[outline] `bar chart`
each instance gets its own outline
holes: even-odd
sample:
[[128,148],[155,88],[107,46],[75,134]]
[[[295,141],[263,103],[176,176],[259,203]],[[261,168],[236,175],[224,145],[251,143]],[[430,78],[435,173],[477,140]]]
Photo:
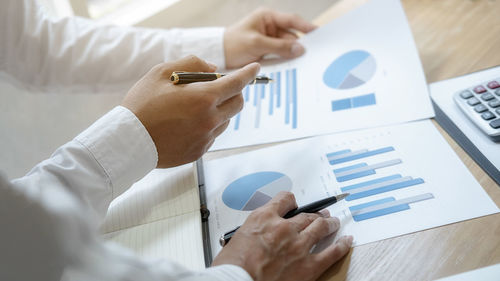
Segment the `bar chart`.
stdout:
[[[383,194],[400,189],[413,187],[424,183],[423,178],[414,178],[410,176],[403,176],[399,173],[381,176],[377,176],[377,171],[393,166],[404,165],[403,161],[399,158],[394,158],[386,157],[382,160],[373,158],[380,155],[387,156],[395,151],[393,145],[374,149],[362,149],[356,150],[346,149],[326,154],[328,163],[333,167],[333,173],[337,182],[341,184],[340,191],[351,193],[345,200],[355,203],[348,208],[356,222],[411,209],[410,204],[434,198],[433,193],[426,193],[419,195],[398,199],[393,196],[366,202],[359,204],[355,204],[357,200]],[[342,167],[337,168],[338,165],[342,165]],[[350,183],[355,180],[357,183]],[[370,164],[366,163],[370,160]]]
[[[297,68],[274,72],[266,74],[275,82],[267,84],[259,84],[247,85],[243,90],[244,104],[244,109],[235,116],[233,130],[236,131],[243,129],[245,123],[247,128],[256,129],[261,128],[265,119],[272,118],[280,118],[285,126],[295,129],[298,127],[297,117],[298,113],[297,104]],[[266,76],[265,72],[259,75]]]

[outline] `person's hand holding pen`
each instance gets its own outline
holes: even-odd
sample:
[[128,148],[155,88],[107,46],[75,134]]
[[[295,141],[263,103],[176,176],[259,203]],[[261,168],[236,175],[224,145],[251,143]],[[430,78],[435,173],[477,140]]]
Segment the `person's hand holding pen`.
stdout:
[[260,8],[237,23],[227,28],[224,35],[224,47],[226,63],[226,68],[230,69],[240,67],[251,62],[259,61],[264,55],[271,54],[276,54],[284,58],[294,58],[303,54],[305,50],[303,46],[297,42],[297,38],[296,31],[307,33],[317,28],[297,15],[279,12],[264,8]]
[[288,219],[282,218],[286,213],[297,207],[294,195],[289,192],[280,192],[267,204],[251,213],[250,215],[231,240],[221,251],[214,260],[213,266],[224,264],[233,264],[243,267],[255,281],[266,280],[298,280],[302,281],[309,280],[315,280],[332,265],[348,253],[352,243],[352,236],[342,237],[335,243],[318,253],[310,253],[311,248],[323,238],[337,231],[340,226],[339,218],[331,217],[327,210],[323,210],[318,213],[302,213]]
[[260,68],[257,63],[250,64],[230,74],[214,81],[181,85],[174,85],[170,79],[172,72],[179,70],[199,72],[213,72],[217,67],[194,56],[190,56],[179,60],[160,64],[154,67],[140,80],[135,84],[123,100],[121,105],[132,111],[142,123],[149,133],[156,147],[158,155],[158,168],[171,167],[195,161],[205,153],[217,137],[227,128],[230,119],[242,109],[243,103],[241,91],[249,82],[254,80]]

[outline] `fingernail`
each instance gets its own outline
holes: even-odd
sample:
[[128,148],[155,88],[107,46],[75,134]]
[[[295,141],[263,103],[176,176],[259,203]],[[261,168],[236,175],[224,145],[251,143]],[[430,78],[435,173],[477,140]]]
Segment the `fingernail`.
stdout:
[[319,214],[323,217],[327,218],[330,217],[330,211],[329,213],[328,209],[323,209],[319,211]]
[[349,235],[350,236],[345,236],[346,240],[346,241],[350,247],[351,244],[352,245],[353,240],[353,236]]
[[207,61],[206,62],[210,67],[212,70],[216,70],[217,69],[217,65],[211,62]]
[[340,222],[338,218],[336,217],[330,217],[332,218],[328,218],[328,220],[330,228],[330,233],[332,233],[338,230],[340,226]]
[[303,54],[305,50],[303,46],[300,43],[296,42],[294,43],[293,43],[290,51],[293,56],[298,56]]

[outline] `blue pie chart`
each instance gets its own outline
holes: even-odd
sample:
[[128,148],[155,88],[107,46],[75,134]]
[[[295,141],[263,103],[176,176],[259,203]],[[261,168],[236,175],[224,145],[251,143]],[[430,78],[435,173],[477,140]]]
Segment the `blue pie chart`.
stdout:
[[333,61],[326,69],[323,76],[323,82],[329,87],[335,89],[350,89],[362,85],[372,78],[376,70],[376,63],[374,57],[368,52],[361,50],[353,50],[342,55]]
[[222,199],[225,205],[232,209],[244,211],[251,211],[265,204],[280,191],[291,191],[292,187],[292,180],[284,174],[272,171],[264,171],[246,175],[235,180],[228,185],[223,192]]

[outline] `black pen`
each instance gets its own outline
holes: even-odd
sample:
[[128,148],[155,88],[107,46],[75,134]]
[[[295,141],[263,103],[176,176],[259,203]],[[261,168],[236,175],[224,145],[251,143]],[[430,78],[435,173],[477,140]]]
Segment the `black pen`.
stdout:
[[[287,219],[297,215],[301,213],[315,213],[345,198],[351,194],[348,193],[344,193],[339,195],[326,198],[294,209],[285,214],[283,218]],[[225,246],[229,242],[231,238],[239,228],[239,226],[234,229],[230,231],[225,233],[219,240],[220,246]]]
[[[219,73],[193,72],[175,71],[171,74],[170,79],[174,84],[187,84],[195,82],[201,82],[212,81],[222,77],[227,74]],[[256,78],[248,84],[267,84],[275,81],[269,77],[261,76],[256,76]]]

